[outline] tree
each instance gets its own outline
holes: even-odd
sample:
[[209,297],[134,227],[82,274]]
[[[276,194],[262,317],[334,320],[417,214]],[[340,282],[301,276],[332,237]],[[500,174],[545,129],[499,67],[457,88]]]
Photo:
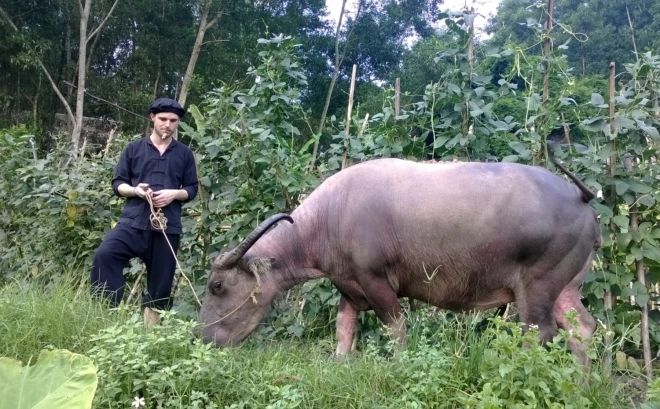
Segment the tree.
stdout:
[[199,27],[191,55],[183,80],[183,82],[179,96],[177,101],[184,107],[195,67],[202,47],[206,31],[215,25],[221,17],[221,11],[217,12],[216,16],[209,20],[210,11],[213,4],[213,0],[205,0],[200,20]]
[[[92,9],[93,0],[85,0],[85,4],[79,3],[79,27],[78,60],[77,69],[78,73],[76,99],[76,108],[74,114],[69,103],[60,90],[58,85],[51,75],[49,70],[40,59],[38,55],[34,54],[31,62],[39,67],[47,78],[56,94],[67,112],[72,129],[71,134],[71,140],[75,151],[78,150],[82,128],[85,87],[88,65],[88,57],[87,52],[88,42],[98,36],[100,31],[114,10],[119,0],[115,0],[107,12],[96,15],[98,24],[88,33],[88,25]],[[13,30],[15,32],[21,32],[15,24],[5,10],[0,7],[0,15]],[[30,52],[34,51],[28,43],[26,45]]]
[[[553,35],[555,46],[563,44],[569,46],[564,50],[569,64],[579,75],[607,74],[609,62],[616,61],[618,67],[623,67],[624,63],[635,62],[633,39],[639,52],[660,48],[660,41],[656,34],[660,28],[660,21],[655,16],[660,15],[660,3],[653,0],[642,0],[632,3],[625,0],[554,0],[554,23]],[[540,28],[548,18],[543,2],[525,0],[502,0],[496,16],[490,20],[488,30],[492,35],[491,44],[500,45],[510,42],[530,47],[539,47],[542,39]],[[631,27],[631,22],[634,29],[634,36]]]

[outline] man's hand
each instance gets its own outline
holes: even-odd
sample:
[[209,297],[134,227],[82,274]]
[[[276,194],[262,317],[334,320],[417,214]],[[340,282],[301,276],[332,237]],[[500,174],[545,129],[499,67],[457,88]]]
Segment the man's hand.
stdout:
[[185,200],[185,197],[182,198],[182,191],[187,198],[187,193],[185,190],[169,189],[164,189],[159,191],[153,192],[152,196],[152,200],[154,207],[158,207],[162,208],[168,205],[175,200]]
[[154,197],[153,191],[149,188],[149,184],[147,183],[139,183],[134,189],[135,196],[141,199],[145,199],[148,196]]

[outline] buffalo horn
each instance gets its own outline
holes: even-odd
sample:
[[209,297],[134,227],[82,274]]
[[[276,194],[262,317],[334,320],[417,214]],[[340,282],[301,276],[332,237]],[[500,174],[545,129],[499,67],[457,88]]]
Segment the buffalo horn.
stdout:
[[238,262],[240,259],[269,228],[281,220],[286,220],[291,223],[293,223],[293,219],[288,214],[280,213],[269,217],[265,220],[241,242],[238,246],[228,253],[220,260],[219,265],[225,267],[231,266]]

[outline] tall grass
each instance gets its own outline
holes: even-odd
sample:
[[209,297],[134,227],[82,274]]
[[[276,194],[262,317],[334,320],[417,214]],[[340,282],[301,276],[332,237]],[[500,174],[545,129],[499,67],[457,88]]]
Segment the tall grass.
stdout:
[[90,298],[88,287],[80,277],[72,274],[62,276],[60,281],[47,289],[39,283],[21,283],[15,282],[0,288],[0,356],[8,356],[24,362],[35,361],[41,351],[45,349],[67,349],[73,352],[86,353],[92,346],[90,338],[101,329],[124,319],[121,312],[109,312],[106,305]]
[[191,340],[190,335],[195,323],[168,311],[161,324],[150,330],[144,329],[139,311],[128,308],[113,310],[90,298],[86,285],[75,277],[67,277],[49,290],[36,286],[11,284],[0,290],[0,355],[28,361],[47,348],[62,348],[90,356],[96,365],[99,382],[94,403],[94,408],[128,408],[136,398],[143,398],[147,408],[165,407],[196,408],[389,408],[600,407],[631,407],[614,382],[600,373],[584,374],[572,355],[564,349],[562,337],[545,347],[537,345],[534,334],[521,332],[519,324],[494,320],[494,325],[484,326],[484,317],[480,315],[441,314],[423,308],[407,317],[409,346],[401,351],[379,337],[364,339],[353,355],[340,361],[332,359],[333,338],[327,337],[304,341],[291,339],[268,343],[254,338],[236,348],[216,349]]

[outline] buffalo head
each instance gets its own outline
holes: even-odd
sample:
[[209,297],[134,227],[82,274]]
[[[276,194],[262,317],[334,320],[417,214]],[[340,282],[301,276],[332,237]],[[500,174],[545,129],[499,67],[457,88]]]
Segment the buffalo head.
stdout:
[[271,300],[278,292],[274,284],[267,280],[262,280],[262,276],[271,271],[271,264],[274,260],[270,258],[244,257],[248,251],[267,230],[280,220],[286,220],[293,224],[293,219],[287,214],[277,214],[264,221],[235,248],[230,251],[221,253],[213,262],[207,284],[206,293],[199,314],[199,321],[202,327],[200,332],[205,343],[213,343],[217,346],[236,345],[254,330],[268,309]]

